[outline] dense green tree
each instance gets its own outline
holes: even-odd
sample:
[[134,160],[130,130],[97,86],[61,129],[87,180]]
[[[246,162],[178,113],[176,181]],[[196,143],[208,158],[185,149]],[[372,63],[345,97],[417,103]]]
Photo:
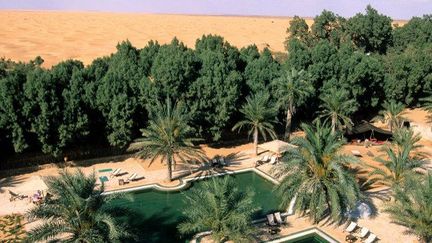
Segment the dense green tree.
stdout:
[[307,70],[310,75],[313,82],[313,86],[315,90],[320,90],[325,82],[330,82],[338,80],[339,65],[338,50],[336,46],[327,40],[320,40],[317,44],[312,47],[311,52],[311,63]]
[[377,116],[373,119],[371,120],[375,121],[379,121],[385,123],[391,131],[395,130],[403,126],[403,122],[407,119],[403,116],[407,113],[403,110],[405,110],[405,107],[402,103],[392,100],[390,101],[385,101],[382,106],[382,109]]
[[51,154],[55,156],[59,156],[61,152],[61,148],[59,146],[59,127],[61,122],[62,110],[61,105],[62,101],[57,92],[57,89],[61,90],[60,85],[56,83],[49,71],[39,68],[38,68],[28,74],[27,82],[24,85],[24,94],[27,101],[23,108],[26,116],[31,125],[31,129],[30,132],[35,134],[39,143],[43,153]]
[[281,178],[281,182],[277,188],[277,192],[282,197],[282,207],[288,207],[293,199],[295,200],[294,209],[299,212],[307,215],[316,223],[328,215],[331,219],[339,222],[349,210],[355,206],[357,200],[361,198],[361,192],[354,176],[349,169],[350,164],[356,161],[353,156],[341,154],[340,150],[345,141],[339,137],[339,133],[332,133],[330,127],[323,126],[318,121],[315,127],[303,124],[302,127],[305,133],[305,137],[296,137],[291,142],[299,147],[290,150],[283,156],[282,161],[273,171],[276,176]]
[[321,14],[315,17],[313,23],[311,27],[311,32],[315,39],[320,40],[326,39],[333,44],[335,44],[337,47],[341,41],[343,37],[344,29],[344,25],[345,19],[337,15],[330,11],[323,10]]
[[380,102],[386,98],[382,88],[385,77],[385,69],[379,57],[367,55],[356,51],[349,45],[343,45],[339,50],[338,54],[340,62],[339,65],[339,79],[324,83],[323,88],[324,91],[330,88],[335,87],[347,90],[352,98],[356,101],[358,105],[361,109],[360,112],[376,107]]
[[24,105],[26,102],[24,92],[24,86],[27,80],[26,76],[34,67],[29,64],[18,64],[12,70],[8,72],[4,78],[0,79],[0,129],[4,129],[5,137],[9,139],[13,146],[15,153],[23,152],[31,144],[29,144],[27,132],[30,127],[29,121],[24,109]]
[[269,102],[270,96],[268,93],[260,92],[246,98],[246,102],[239,111],[244,115],[244,119],[235,124],[232,129],[233,131],[237,129],[240,130],[244,127],[248,127],[249,129],[248,133],[249,135],[253,134],[253,138],[255,151],[255,155],[259,154],[258,153],[258,136],[260,132],[265,141],[267,138],[267,134],[274,139],[277,137],[272,123],[276,123],[275,118],[277,114],[277,108]]
[[289,54],[288,57],[287,61],[287,65],[298,70],[307,70],[307,69],[312,62],[311,57],[311,51],[309,47],[304,43],[297,39],[290,39],[287,41],[287,45],[286,47]]
[[140,55],[138,66],[142,69],[141,73],[146,77],[150,76],[151,75],[151,71],[155,58],[157,55],[160,48],[160,44],[156,41],[151,41],[153,40],[149,41],[147,45],[139,51],[139,57]]
[[208,181],[204,182],[202,187],[194,189],[193,193],[186,197],[185,203],[191,207],[186,207],[183,213],[186,220],[178,225],[179,231],[183,233],[192,233],[201,232],[207,230],[211,230],[211,235],[215,242],[235,241],[236,242],[247,242],[251,240],[254,229],[251,224],[252,220],[252,215],[259,209],[253,203],[253,191],[249,189],[245,191],[238,188],[234,180],[227,176],[222,178],[214,178]]
[[377,52],[382,54],[386,53],[387,49],[392,43],[392,19],[389,17],[381,14],[375,9],[368,5],[366,9],[366,14],[359,13],[354,16],[347,21],[347,31],[356,45],[360,48],[364,49],[365,52]]
[[45,179],[48,188],[47,192],[52,196],[46,199],[44,203],[32,208],[26,215],[31,219],[41,220],[41,223],[34,227],[29,231],[27,240],[30,242],[49,241],[88,242],[121,242],[121,238],[129,235],[126,226],[120,222],[119,217],[127,215],[128,210],[114,203],[109,203],[114,199],[124,197],[122,193],[117,193],[103,196],[104,188],[103,184],[100,188],[97,184],[97,179],[94,173],[87,177],[82,171],[78,170],[73,173],[64,171],[60,172],[60,177],[49,177]]
[[199,133],[205,136],[209,136],[216,141],[220,139],[224,130],[230,125],[230,120],[238,106],[239,101],[243,85],[243,79],[241,73],[237,71],[237,66],[240,59],[238,50],[227,43],[219,36],[207,35],[196,41],[196,49],[197,55],[201,63],[201,68],[199,71],[199,77],[190,86],[187,95],[188,106],[193,114],[193,121],[197,126]]
[[63,105],[62,114],[62,119],[61,123],[59,127],[59,146],[62,147],[73,144],[81,140],[85,136],[89,134],[89,121],[88,116],[86,112],[86,106],[85,102],[83,98],[85,94],[84,88],[85,86],[85,81],[83,77],[79,68],[74,68],[71,77],[70,81],[68,85],[62,92]]
[[386,206],[384,211],[390,214],[392,222],[407,227],[406,233],[417,235],[422,243],[432,242],[432,173],[430,173],[424,178],[420,177],[409,179],[403,188],[397,188],[395,191],[395,201]]
[[183,43],[178,41],[175,37],[170,44],[163,45],[158,48],[158,52],[154,58],[151,70],[150,79],[152,86],[148,94],[152,99],[150,104],[155,104],[159,100],[164,100],[168,97],[174,100],[180,100],[184,98],[184,96],[192,82],[197,78],[198,62],[192,50],[186,47]]
[[394,29],[393,36],[393,42],[396,49],[401,50],[405,49],[409,45],[415,46],[418,48],[431,43],[432,41],[432,15],[425,15],[422,17],[413,17],[409,22],[405,24],[401,27],[399,26]]
[[432,45],[430,44],[423,47],[424,48],[411,47],[407,48],[401,53],[389,53],[384,60],[386,68],[386,73],[384,87],[385,94],[387,99],[394,99],[410,106],[417,104],[419,98],[424,96],[426,91],[432,91]]
[[272,54],[266,47],[261,54],[259,58],[250,61],[247,65],[244,71],[244,76],[247,85],[250,91],[249,93],[255,93],[259,91],[268,90],[268,86],[272,80],[278,77],[279,73],[280,65],[274,60]]
[[202,158],[202,153],[201,149],[193,144],[197,139],[190,137],[192,129],[188,124],[190,118],[186,111],[185,107],[182,103],[178,103],[173,106],[168,97],[165,105],[158,102],[157,105],[150,109],[150,119],[148,127],[141,130],[142,134],[142,138],[138,140],[140,143],[141,148],[137,155],[143,158],[150,158],[152,162],[158,159],[167,164],[167,180],[172,181],[172,171],[177,161],[181,161],[184,163],[190,163],[192,159]]
[[309,27],[304,19],[299,17],[300,16],[294,16],[292,20],[290,21],[289,26],[289,27],[286,32],[287,32],[288,36],[286,39],[285,43],[287,51],[289,48],[286,46],[288,46],[290,41],[294,39],[296,39],[303,43],[307,45],[311,44],[312,38],[312,36],[309,30]]
[[133,118],[138,106],[138,102],[137,97],[139,93],[138,84],[142,77],[138,71],[138,60],[139,54],[137,49],[130,44],[129,40],[117,45],[117,52],[110,57],[108,69],[98,85],[96,93],[96,103],[103,116],[106,123],[106,127],[107,139],[112,146],[125,147],[133,138],[133,133],[134,122]]
[[273,84],[275,91],[275,95],[278,99],[279,106],[286,111],[285,139],[288,140],[290,135],[291,130],[292,118],[296,112],[296,108],[303,104],[307,98],[313,93],[313,88],[310,83],[309,78],[307,74],[304,70],[299,70],[292,69],[283,71],[281,77],[274,80]]
[[352,127],[353,123],[350,117],[357,109],[355,100],[349,98],[347,91],[342,89],[332,89],[327,93],[323,94],[320,98],[323,102],[320,106],[321,110],[318,119],[324,119],[324,123],[330,124],[333,135],[337,131],[342,131],[344,129],[349,129]]

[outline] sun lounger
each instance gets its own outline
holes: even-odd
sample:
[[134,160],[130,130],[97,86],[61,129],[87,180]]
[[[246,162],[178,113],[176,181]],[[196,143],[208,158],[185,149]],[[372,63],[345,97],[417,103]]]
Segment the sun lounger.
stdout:
[[218,162],[216,158],[215,158],[214,159],[213,158],[211,163],[212,167],[214,167],[218,165]]
[[27,195],[23,195],[18,193],[15,193],[9,190],[8,189],[10,196],[10,201],[13,201],[17,199],[21,200],[28,197]]
[[357,227],[357,224],[355,222],[351,222],[348,226],[344,231],[350,233],[354,231]]
[[360,231],[359,235],[361,238],[365,238],[368,233],[369,233],[369,229],[368,229],[364,227],[362,227]]
[[8,189],[10,196],[9,200],[12,201],[16,200],[17,199],[21,200],[28,197],[27,195],[23,195],[18,193],[15,193],[9,190]]
[[127,181],[131,181],[136,180],[137,176],[138,176],[137,173],[133,173],[130,177],[127,178]]
[[269,214],[265,217],[267,217],[267,221],[268,225],[272,226],[276,226],[278,224],[276,223],[275,222],[274,216],[273,214]]
[[270,160],[270,164],[274,165],[275,164],[277,163],[277,156],[273,155]]
[[363,242],[366,243],[370,243],[374,242],[377,238],[377,236],[375,234],[371,233],[368,238]]
[[219,162],[222,166],[226,166],[227,165],[225,161],[224,157],[221,157],[219,158]]
[[361,157],[362,157],[361,153],[359,152],[361,151],[355,150],[351,150],[351,152],[354,156]]
[[278,224],[285,224],[285,222],[282,218],[280,212],[276,212],[275,214],[274,212],[275,219]]
[[265,163],[270,161],[269,155],[265,155],[265,157],[264,155],[261,161]]
[[121,172],[121,168],[118,168],[114,170],[110,175],[112,177],[119,176],[120,175],[122,171]]

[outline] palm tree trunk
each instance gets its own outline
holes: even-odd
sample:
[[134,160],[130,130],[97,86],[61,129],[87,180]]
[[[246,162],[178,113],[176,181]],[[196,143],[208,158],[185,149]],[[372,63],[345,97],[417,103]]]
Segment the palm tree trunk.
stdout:
[[170,182],[172,181],[172,156],[168,156],[168,161],[167,166],[168,168],[167,181]]
[[285,140],[288,141],[289,141],[291,129],[293,113],[294,113],[292,102],[291,101],[287,110],[286,124],[285,131]]
[[254,140],[255,156],[259,155],[258,154],[258,128],[256,127],[254,127]]
[[334,116],[332,116],[332,134],[334,135],[335,134],[336,126],[336,117]]

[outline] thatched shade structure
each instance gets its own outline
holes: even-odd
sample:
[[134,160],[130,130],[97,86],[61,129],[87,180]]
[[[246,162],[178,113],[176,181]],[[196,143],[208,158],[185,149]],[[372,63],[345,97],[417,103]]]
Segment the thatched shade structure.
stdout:
[[382,141],[389,140],[392,138],[392,132],[379,128],[369,123],[365,122],[354,127],[346,132],[345,135],[348,139],[360,139],[362,140],[375,138]]
[[269,142],[268,142],[258,145],[258,147],[266,151],[269,151],[279,155],[283,153],[292,148],[296,148],[297,146],[291,144],[280,140],[274,140]]

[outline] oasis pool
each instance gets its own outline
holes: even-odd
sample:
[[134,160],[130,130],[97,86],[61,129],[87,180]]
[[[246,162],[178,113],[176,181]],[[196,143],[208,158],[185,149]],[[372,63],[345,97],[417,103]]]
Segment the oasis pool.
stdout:
[[[202,180],[192,182],[188,188],[177,192],[165,192],[152,189],[135,192],[132,193],[133,201],[128,201],[124,200],[114,202],[127,207],[133,210],[134,214],[133,218],[128,222],[137,231],[138,237],[138,242],[185,242],[191,236],[180,236],[176,228],[177,224],[181,222],[182,218],[182,210],[189,205],[185,205],[183,201],[184,197],[191,192],[191,188],[202,186]],[[276,211],[284,211],[279,208],[280,201],[273,192],[274,184],[254,172],[245,172],[237,174],[231,175],[235,180],[240,189],[250,188],[255,192],[254,199],[254,203],[262,209],[254,215],[254,218],[262,218],[268,213]]]

